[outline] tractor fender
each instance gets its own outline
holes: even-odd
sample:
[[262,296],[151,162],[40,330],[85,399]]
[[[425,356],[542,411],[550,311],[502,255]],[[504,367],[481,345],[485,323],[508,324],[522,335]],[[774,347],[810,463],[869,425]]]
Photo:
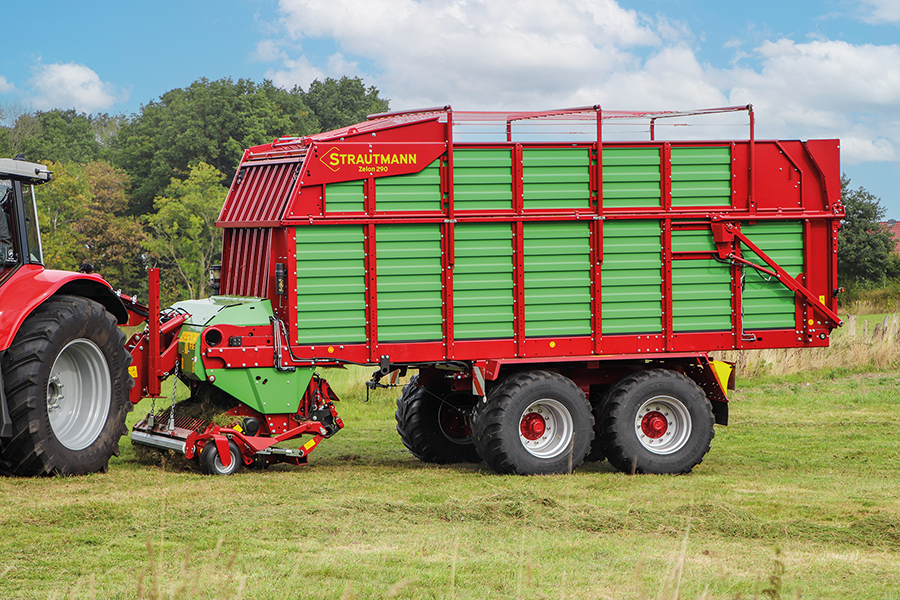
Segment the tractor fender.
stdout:
[[128,313],[124,305],[108,283],[100,275],[77,273],[45,269],[39,265],[22,265],[0,286],[0,352],[8,349],[24,321],[35,309],[52,296],[60,294],[79,296],[94,300],[106,308],[117,320],[120,325],[128,322]]

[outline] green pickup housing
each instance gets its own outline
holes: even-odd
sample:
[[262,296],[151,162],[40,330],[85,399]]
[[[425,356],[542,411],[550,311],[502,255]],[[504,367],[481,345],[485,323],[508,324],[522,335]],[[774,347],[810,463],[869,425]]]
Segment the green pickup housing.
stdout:
[[269,327],[273,312],[269,299],[218,296],[200,300],[190,300],[177,303],[172,306],[191,314],[180,330],[178,349],[180,370],[186,378],[197,381],[206,381],[262,414],[279,414],[296,412],[314,371],[313,367],[299,367],[291,371],[281,371],[271,367],[206,368],[202,357],[203,333],[215,325]]

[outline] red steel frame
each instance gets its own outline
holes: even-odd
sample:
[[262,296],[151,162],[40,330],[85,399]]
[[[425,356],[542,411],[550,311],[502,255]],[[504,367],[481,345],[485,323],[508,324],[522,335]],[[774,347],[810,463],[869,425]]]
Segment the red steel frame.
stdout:
[[[450,107],[374,115],[366,123],[301,139],[283,139],[245,151],[243,166],[290,157],[304,162],[274,234],[269,270],[275,263],[287,261],[289,274],[296,271],[294,227],[342,224],[362,225],[365,233],[367,342],[317,347],[298,342],[295,286],[288,284],[288,296],[276,296],[271,282],[268,291],[277,315],[287,324],[295,360],[285,359],[285,364],[377,363],[387,355],[392,364],[415,364],[453,360],[478,361],[480,365],[501,362],[564,362],[660,358],[704,354],[711,350],[826,346],[832,328],[841,323],[836,314],[836,238],[841,216],[838,140],[814,140],[807,142],[757,141],[752,106],[684,112],[639,112],[603,111],[596,107],[524,113],[453,112]],[[588,337],[526,338],[524,328],[523,228],[528,221],[592,221],[591,289],[593,333]],[[413,222],[440,224],[443,238],[443,339],[425,342],[380,343],[377,337],[376,224]],[[514,339],[462,341],[453,338],[453,297],[454,227],[459,222],[507,222],[512,226],[514,293]],[[604,221],[623,219],[652,219],[661,222],[662,334],[603,336],[601,305]],[[731,262],[734,316],[731,331],[674,333],[672,325],[672,260],[715,257]],[[523,201],[522,152],[525,147],[585,147],[593,158],[589,209],[525,210]],[[733,201],[731,207],[672,207],[670,158],[672,146],[727,146],[731,149]],[[509,148],[513,159],[513,205],[509,211],[456,211],[453,190],[453,152],[455,148]],[[604,208],[602,152],[604,146],[659,146],[661,155],[661,206],[657,208]],[[795,328],[752,333],[742,331],[739,280],[740,265],[770,272],[795,293],[798,308]],[[375,200],[377,177],[415,172],[436,159],[441,159],[441,211],[378,212]],[[660,141],[654,138],[657,119],[747,110],[750,124],[749,139],[734,141]],[[743,223],[789,219],[804,222],[804,269],[794,280],[739,231]],[[513,122],[540,120],[596,121],[596,141],[565,143],[513,142]],[[361,175],[325,165],[341,152],[371,152],[415,153],[420,157],[415,166],[391,167]],[[324,184],[365,178],[365,211],[358,213],[330,213],[325,210]],[[455,143],[452,125],[480,121],[506,122],[507,142]],[[672,253],[671,231],[686,227],[710,230],[718,251],[688,256]],[[651,140],[642,142],[603,142],[603,123],[614,119],[649,119]],[[219,225],[226,228],[271,227],[273,221],[259,222],[227,217],[228,200]],[[754,251],[766,264],[750,267],[740,254],[740,243]],[[223,280],[242,269],[241,264],[223,265]],[[789,169],[787,182],[778,179]]]

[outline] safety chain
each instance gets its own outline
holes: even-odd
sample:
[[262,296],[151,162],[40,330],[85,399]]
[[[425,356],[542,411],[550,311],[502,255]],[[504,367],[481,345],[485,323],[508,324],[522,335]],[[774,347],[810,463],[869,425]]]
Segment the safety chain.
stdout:
[[149,413],[148,412],[147,424],[150,429],[154,428],[155,422],[155,407],[156,397],[154,396],[151,400],[151,407]]
[[175,426],[174,415],[174,410],[178,378],[179,362],[176,360],[173,372],[173,382],[172,395],[169,414],[168,430],[173,431]]

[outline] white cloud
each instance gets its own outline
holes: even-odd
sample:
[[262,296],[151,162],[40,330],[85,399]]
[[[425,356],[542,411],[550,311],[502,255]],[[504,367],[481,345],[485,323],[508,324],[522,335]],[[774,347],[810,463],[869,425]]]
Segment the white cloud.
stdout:
[[[766,41],[751,50],[734,38],[725,45],[735,53],[729,67],[717,68],[699,61],[693,45],[697,43],[687,24],[661,16],[650,17],[623,8],[614,0],[330,0],[280,0],[284,38],[278,45],[257,48],[281,63],[266,75],[282,87],[307,86],[314,78],[361,75],[389,98],[394,109],[451,104],[461,110],[544,108],[601,103],[607,109],[684,109],[753,103],[760,137],[796,138],[841,137],[844,162],[900,161],[900,45],[854,44],[815,36],[802,44],[785,38]],[[316,39],[331,39],[338,50],[324,62],[313,62],[287,48]],[[898,0],[862,0],[882,22],[900,20]],[[709,128],[699,128],[693,135],[709,135]],[[729,128],[725,136],[746,135]]]
[[304,55],[297,59],[284,59],[283,64],[284,68],[279,70],[269,69],[266,74],[266,78],[271,80],[276,85],[288,89],[292,89],[295,85],[299,85],[305,89],[314,79],[324,79],[326,76],[322,70],[314,66]]
[[700,64],[691,50],[684,45],[666,48],[650,58],[638,69],[613,73],[600,87],[598,94],[604,105],[613,108],[636,109],[681,109],[724,106],[728,104],[727,96],[714,85],[707,68]]
[[842,41],[815,41],[800,44],[783,38],[775,42],[766,42],[756,49],[761,59],[761,69],[738,68],[717,73],[724,88],[729,89],[730,103],[753,103],[760,118],[761,134],[773,137],[842,137],[842,157],[848,163],[877,160],[900,160],[900,46],[853,45]]
[[883,23],[893,23],[900,22],[900,2],[897,0],[861,0],[861,8],[865,11],[862,20],[868,23],[876,24]]
[[120,90],[110,83],[103,82],[93,70],[84,65],[72,62],[64,64],[39,65],[36,75],[29,81],[36,94],[29,100],[36,109],[73,108],[79,111],[87,112],[108,109],[117,103],[127,100],[128,93]]
[[[545,89],[557,90],[555,97],[566,98],[597,76],[635,65],[635,59],[628,48],[661,45],[661,39],[634,11],[623,10],[614,0],[561,0],[553,3],[540,0],[420,0],[334,0],[325,4],[316,0],[282,0],[283,25],[291,38],[334,38],[344,56],[357,56],[372,62],[380,72],[375,78],[382,89],[390,89],[394,106],[409,106],[444,98],[441,102],[463,100],[469,109],[511,105],[526,106],[546,95]],[[310,81],[295,81],[304,86]]]
[[287,54],[282,50],[280,42],[270,39],[266,39],[259,42],[256,47],[250,58],[252,61],[265,62],[273,62],[280,59],[288,59]]
[[12,93],[16,91],[16,87],[4,77],[0,75],[0,94]]

